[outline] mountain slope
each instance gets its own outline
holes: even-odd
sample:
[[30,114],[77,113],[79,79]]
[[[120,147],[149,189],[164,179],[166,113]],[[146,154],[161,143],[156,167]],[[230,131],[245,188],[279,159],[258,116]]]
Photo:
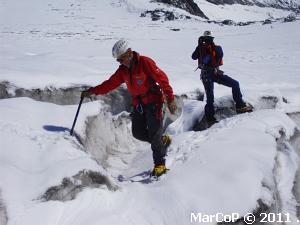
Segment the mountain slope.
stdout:
[[195,15],[208,19],[205,12],[206,11],[205,7],[202,7],[206,2],[221,6],[237,4],[245,6],[257,6],[263,8],[269,8],[270,13],[273,10],[270,8],[289,10],[287,11],[299,13],[300,11],[300,4],[299,0],[291,0],[287,1],[281,0],[185,0],[181,1],[175,0],[157,0],[154,2],[160,2],[180,8],[185,10],[193,15]]

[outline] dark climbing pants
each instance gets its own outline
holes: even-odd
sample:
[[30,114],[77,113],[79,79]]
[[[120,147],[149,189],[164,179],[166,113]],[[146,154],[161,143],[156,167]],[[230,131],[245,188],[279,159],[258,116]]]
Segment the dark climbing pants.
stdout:
[[235,101],[236,105],[237,108],[245,106],[240,89],[239,82],[224,74],[222,75],[214,74],[213,72],[209,73],[206,73],[202,71],[201,76],[202,81],[205,89],[207,99],[207,103],[205,107],[205,115],[207,119],[207,120],[211,120],[214,116],[215,115],[214,102],[214,82],[232,88],[232,92],[233,100]]
[[153,160],[155,165],[165,165],[166,150],[163,144],[162,139],[162,119],[159,112],[161,112],[161,105],[153,104],[149,104],[147,105],[139,105],[139,108],[135,107],[132,113],[132,133],[135,138],[139,140],[147,142],[151,144],[151,148],[153,152]]

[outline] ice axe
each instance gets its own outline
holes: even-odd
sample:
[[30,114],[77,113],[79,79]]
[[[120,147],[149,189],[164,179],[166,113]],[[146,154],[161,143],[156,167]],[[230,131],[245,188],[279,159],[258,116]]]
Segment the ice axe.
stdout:
[[84,98],[85,97],[81,97],[80,100],[77,110],[73,123],[72,127],[70,131],[70,134],[72,137],[74,129],[77,119],[81,106]]

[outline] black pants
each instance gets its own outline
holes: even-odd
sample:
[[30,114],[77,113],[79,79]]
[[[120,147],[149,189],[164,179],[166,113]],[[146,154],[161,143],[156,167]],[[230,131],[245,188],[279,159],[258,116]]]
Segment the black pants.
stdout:
[[147,142],[151,144],[151,148],[153,152],[153,160],[155,165],[165,165],[166,150],[163,144],[162,139],[162,119],[158,116],[162,106],[159,104],[150,104],[146,105],[140,105],[140,107],[135,107],[132,113],[132,133],[135,138],[139,140]]
[[239,82],[224,74],[223,75],[219,75],[212,73],[214,72],[209,72],[207,73],[202,71],[201,76],[202,81],[204,86],[207,98],[207,103],[205,107],[205,115],[208,120],[212,119],[212,116],[213,118],[215,113],[214,106],[214,82],[232,88],[232,95],[235,102],[237,108],[246,106],[244,100],[243,102],[242,95],[240,89]]

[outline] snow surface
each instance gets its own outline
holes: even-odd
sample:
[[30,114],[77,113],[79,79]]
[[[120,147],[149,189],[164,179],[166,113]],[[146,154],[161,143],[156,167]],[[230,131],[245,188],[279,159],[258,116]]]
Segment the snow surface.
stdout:
[[[199,88],[203,90],[198,71],[194,72],[197,63],[189,58],[196,45],[198,36],[208,29],[213,31],[217,43],[222,45],[225,53],[223,70],[239,81],[245,98],[258,109],[253,113],[240,115],[225,119],[207,130],[199,132],[192,131],[192,126],[203,114],[204,102],[185,100],[181,116],[166,129],[173,139],[167,158],[167,166],[171,170],[160,181],[146,184],[140,181],[144,173],[153,167],[150,146],[133,139],[130,133],[130,124],[116,125],[115,121],[122,120],[122,115],[111,116],[101,101],[83,104],[75,131],[85,145],[81,144],[75,137],[70,137],[68,133],[77,109],[76,105],[63,106],[35,101],[27,98],[4,99],[0,101],[0,199],[5,207],[9,225],[62,225],[103,224],[107,225],[130,224],[182,225],[191,223],[191,213],[213,214],[218,213],[237,213],[241,216],[254,211],[258,206],[258,199],[269,205],[275,204],[274,193],[281,197],[281,212],[290,212],[295,225],[295,209],[300,200],[293,197],[293,183],[299,166],[299,159],[295,151],[288,141],[295,134],[296,124],[286,114],[300,111],[299,22],[239,27],[219,26],[192,20],[162,22],[138,17],[144,9],[153,9],[159,5],[141,1],[98,1],[94,0],[46,1],[29,0],[23,1],[0,1],[0,81],[8,81],[22,88],[66,87],[77,84],[95,85],[106,79],[119,65],[111,58],[111,45],[122,36],[130,41],[133,49],[155,59],[158,65],[167,73],[176,94],[189,93]],[[114,192],[105,187],[96,189],[86,188],[72,201],[41,201],[41,197],[49,187],[60,185],[63,178],[73,176],[83,169],[96,171],[108,177],[118,188]],[[216,85],[215,89],[216,103],[221,102],[231,94],[228,88]],[[210,8],[216,19],[226,19],[232,8]],[[114,150],[103,165],[94,156],[104,157],[103,152],[97,152],[97,144],[101,148]],[[274,108],[262,103],[261,99],[268,96],[279,99]],[[246,15],[243,11],[237,10],[247,20],[264,18],[264,13]],[[86,132],[92,120],[94,128],[92,133]],[[237,14],[232,14],[232,18],[238,18]],[[179,28],[177,33],[171,28]]]

